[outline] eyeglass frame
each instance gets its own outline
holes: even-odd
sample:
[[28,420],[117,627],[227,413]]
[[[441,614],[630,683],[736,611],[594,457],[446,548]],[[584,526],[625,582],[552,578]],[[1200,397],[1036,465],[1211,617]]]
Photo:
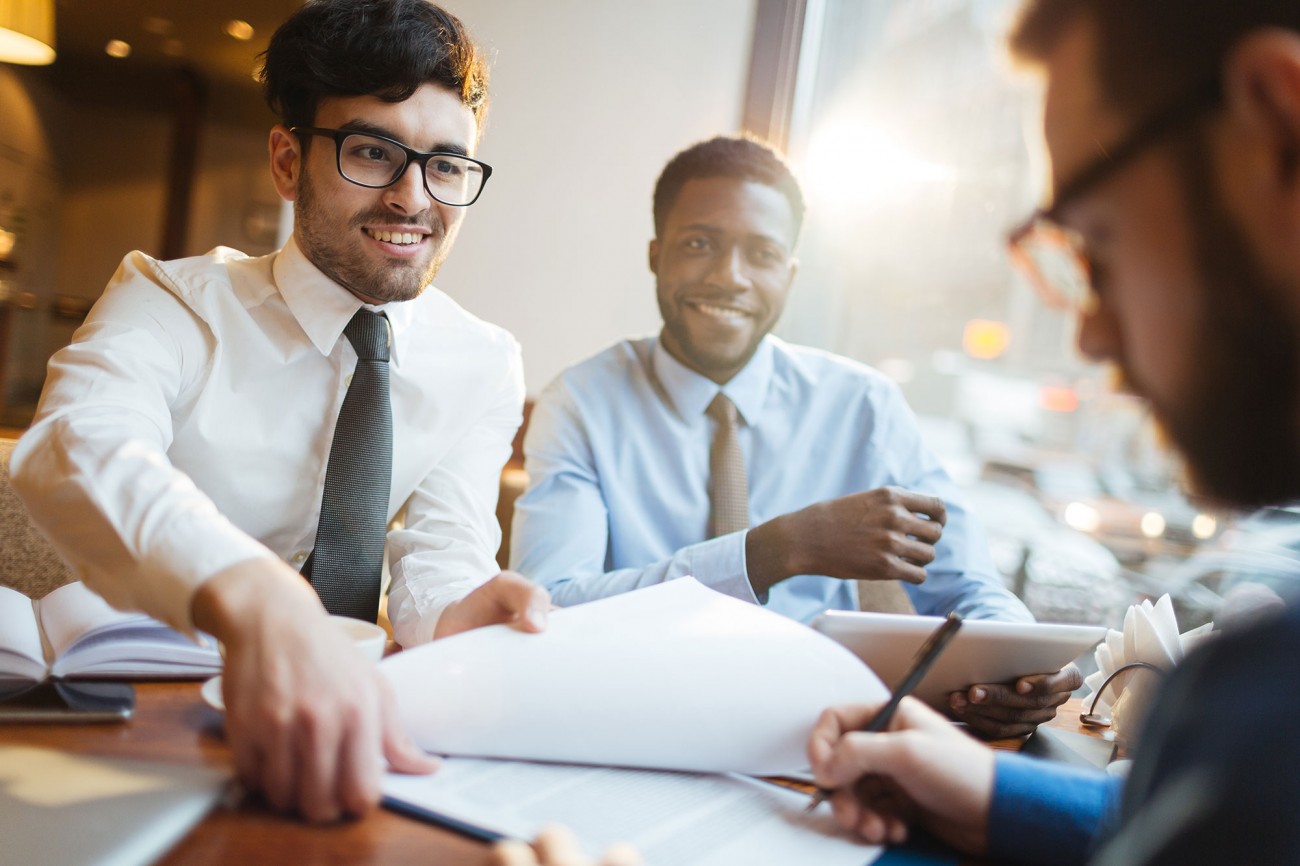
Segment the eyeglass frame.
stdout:
[[[330,138],[334,141],[336,152],[336,169],[340,177],[352,184],[370,189],[385,189],[397,183],[414,162],[419,164],[424,188],[430,197],[442,204],[453,207],[467,207],[473,205],[481,195],[493,171],[492,166],[482,161],[454,151],[418,151],[390,137],[365,130],[329,128],[309,126],[292,126],[288,131],[301,139],[304,135]],[[374,138],[392,144],[404,153],[406,162],[387,183],[374,185],[361,182],[347,176],[342,169],[342,145],[344,140],[353,135]],[[430,188],[427,171],[427,162],[434,157],[453,157],[473,163],[481,168],[483,174],[479,189],[471,200],[462,204],[447,202],[437,196]]]
[[[1008,252],[1013,261],[1034,285],[1040,297],[1051,306],[1069,308],[1076,307],[1060,291],[1049,285],[1035,266],[1027,263],[1027,256],[1019,251],[1024,240],[1035,232],[1038,226],[1045,223],[1068,232],[1060,218],[1062,211],[1089,191],[1102,184],[1146,150],[1174,131],[1195,120],[1204,112],[1218,106],[1224,98],[1220,78],[1216,75],[1152,113],[1114,146],[1107,148],[1063,185],[1049,206],[1037,209],[1006,235]],[[1076,246],[1075,251],[1091,284],[1091,264],[1085,252]]]

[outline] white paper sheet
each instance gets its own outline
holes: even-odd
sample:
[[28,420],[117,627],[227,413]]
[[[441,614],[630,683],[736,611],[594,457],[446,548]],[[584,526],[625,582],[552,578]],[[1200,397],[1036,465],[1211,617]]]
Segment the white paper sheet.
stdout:
[[707,775],[471,759],[448,759],[433,776],[387,775],[383,783],[385,795],[438,814],[513,837],[529,840],[545,824],[562,823],[573,829],[591,857],[615,842],[629,842],[640,851],[648,866],[758,866],[764,864],[815,863],[821,866],[862,866],[875,860],[883,850],[852,838],[836,827],[826,803],[810,816],[803,813],[808,796],[747,778],[731,775]]
[[402,722],[422,749],[440,754],[775,776],[806,769],[805,744],[820,711],[832,705],[886,700],[888,693],[877,677],[846,649],[793,620],[710,590],[689,577],[552,613],[546,632],[530,635],[502,626],[484,628],[398,653],[380,665],[395,687]]

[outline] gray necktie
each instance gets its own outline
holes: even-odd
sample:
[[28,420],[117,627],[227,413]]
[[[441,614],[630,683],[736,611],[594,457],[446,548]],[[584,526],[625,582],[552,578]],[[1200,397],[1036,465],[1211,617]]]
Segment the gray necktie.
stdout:
[[315,547],[303,570],[329,612],[374,622],[378,616],[392,464],[392,424],[389,383],[388,321],[384,315],[361,308],[343,330],[359,358],[337,419],[326,471]]
[[708,407],[707,414],[717,423],[710,454],[711,487],[710,491],[711,507],[710,537],[716,537],[749,528],[748,488],[743,455],[738,436],[737,412],[735,406],[726,396],[719,392]]

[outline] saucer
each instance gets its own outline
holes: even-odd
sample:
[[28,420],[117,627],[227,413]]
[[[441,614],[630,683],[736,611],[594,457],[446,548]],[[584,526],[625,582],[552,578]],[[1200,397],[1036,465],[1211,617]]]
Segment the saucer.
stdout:
[[225,709],[222,690],[222,676],[218,675],[206,681],[201,687],[200,694],[205,703],[214,709],[223,712]]

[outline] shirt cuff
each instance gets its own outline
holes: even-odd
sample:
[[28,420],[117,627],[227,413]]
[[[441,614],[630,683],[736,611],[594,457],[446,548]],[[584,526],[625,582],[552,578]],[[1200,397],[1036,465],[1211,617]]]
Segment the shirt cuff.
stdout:
[[756,595],[747,575],[745,553],[746,539],[749,530],[743,530],[714,538],[691,547],[688,574],[710,588],[743,601],[758,604],[766,603],[766,598],[760,600]]
[[1020,755],[1001,753],[995,756],[995,784],[989,819],[989,852],[992,860],[1028,863],[1052,862],[1063,864],[1081,864],[1086,861],[1108,812],[1117,800],[1121,780],[1097,771],[1073,767]]
[[237,564],[256,559],[279,559],[274,552],[215,513],[204,519],[174,521],[151,548],[146,559],[140,562],[130,584],[131,599],[128,607],[141,609],[193,639],[201,640],[194,624],[191,610],[194,594],[208,579]]
[[389,596],[388,612],[395,642],[405,648],[432,641],[441,615],[452,604],[462,599],[483,584],[487,580],[463,579],[446,582],[406,578],[395,573]]

